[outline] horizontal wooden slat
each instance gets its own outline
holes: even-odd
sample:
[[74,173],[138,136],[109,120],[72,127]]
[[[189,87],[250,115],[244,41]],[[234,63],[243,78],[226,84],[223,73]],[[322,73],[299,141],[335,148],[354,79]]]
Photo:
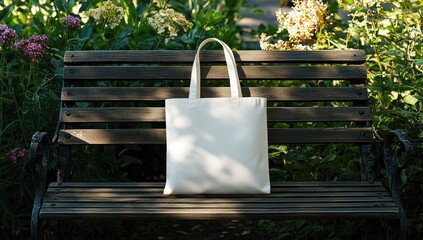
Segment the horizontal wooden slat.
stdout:
[[[265,201],[271,202],[286,203],[306,203],[308,198],[323,198],[314,202],[348,202],[345,198],[345,194],[348,194],[349,198],[349,202],[362,202],[378,201],[383,202],[389,201],[389,194],[385,192],[385,193],[374,191],[372,193],[355,190],[353,192],[347,191],[340,191],[336,190],[329,193],[328,191],[314,192],[314,189],[299,191],[300,192],[294,191],[290,192],[285,190],[281,191],[272,192],[272,195],[267,196],[268,199]],[[163,187],[156,192],[144,192],[142,191],[136,192],[136,189],[128,192],[119,192],[115,191],[111,192],[104,191],[100,192],[91,192],[83,190],[78,191],[62,192],[62,191],[53,193],[54,199],[46,197],[45,202],[64,202],[62,203],[79,201],[84,202],[102,201],[115,202],[123,202],[128,201],[149,203],[151,198],[163,193]],[[192,202],[204,204],[213,203],[238,203],[255,201],[255,200],[247,195],[243,195],[219,201],[219,195],[211,195],[206,197],[204,196],[190,196],[191,200],[186,199],[182,201],[175,199],[174,203],[188,203]],[[167,200],[160,200],[155,203],[163,203]],[[145,199],[137,199],[141,195]],[[242,197],[244,199],[238,199]]]
[[45,197],[40,214],[41,218],[72,219],[85,218],[100,219],[139,219],[162,218],[205,219],[274,218],[321,218],[322,214],[327,218],[399,218],[398,209],[390,196],[380,183],[350,182],[322,182],[272,183],[272,193],[267,195],[194,195],[166,196],[162,194],[164,183],[104,183],[100,182],[82,183],[70,183],[59,184],[54,183],[50,185]]
[[[131,209],[146,209],[153,210],[157,208],[166,209],[185,209],[189,208],[194,209],[223,209],[240,208],[245,210],[250,209],[258,209],[266,207],[269,207],[269,203],[258,202],[254,204],[226,203],[210,203],[206,204],[180,203],[175,203],[173,202],[171,206],[169,203],[170,202],[149,204],[141,203],[132,203],[112,202],[110,203],[100,202],[96,204],[90,208],[108,208]],[[300,203],[295,204],[297,208],[320,208],[329,207],[333,208],[364,207],[369,207],[367,208],[375,207],[375,203],[364,203],[360,202],[346,203],[342,203],[334,202],[336,203],[316,202],[312,202]],[[73,202],[59,202],[50,208],[56,209],[59,208],[70,208],[68,209],[78,208],[78,206]],[[293,203],[272,203],[272,209],[287,209],[292,208]],[[380,203],[381,206],[386,207],[396,207],[395,203],[391,202],[387,203]],[[49,204],[46,202],[47,206]]]
[[[327,196],[336,197],[334,196],[342,197],[345,192],[354,193],[358,193],[354,196],[370,197],[375,198],[382,196],[388,196],[387,192],[380,195],[380,191],[386,190],[383,187],[377,186],[345,187],[339,186],[335,188],[331,189],[327,187],[318,187],[313,187],[283,188],[283,192],[276,186],[272,191],[273,195],[276,195],[280,193],[292,197],[319,196]],[[126,197],[135,196],[144,193],[162,193],[164,187],[150,188],[140,188],[130,187],[132,188],[118,186],[112,187],[106,187],[102,185],[101,188],[84,186],[63,188],[54,188],[52,191],[57,198],[65,197],[84,198],[84,197],[91,198],[90,194],[94,194],[98,197],[103,197],[110,193],[115,194],[118,198],[120,193],[124,193]]]
[[[60,121],[66,123],[90,122],[94,123],[113,122],[165,122],[165,108],[161,107],[118,107],[96,108],[62,108],[60,115]],[[314,122],[318,121],[323,122],[340,122],[363,121],[370,121],[371,119],[369,107],[270,107],[267,109],[268,117],[268,121],[273,122]]]
[[[176,62],[183,63],[192,63],[194,59],[195,51],[191,50],[154,51],[144,50],[121,50],[117,51],[99,50],[94,51],[71,51],[65,52],[64,59],[65,64],[108,63],[172,63]],[[241,50],[233,53],[237,62],[281,62],[290,63],[313,62],[342,63],[364,63],[365,59],[365,53],[361,50],[345,50],[341,51],[333,50],[307,51],[278,51],[272,52],[257,50]],[[207,50],[200,53],[200,61],[205,62],[223,62],[224,58],[223,51],[219,50]]]
[[[363,188],[368,189],[374,187],[381,189],[385,189],[381,182],[350,181],[318,181],[296,182],[271,182],[271,187],[278,189],[282,188],[284,189],[288,189],[292,188],[297,190],[311,188],[312,189],[325,188],[331,191],[335,188],[337,189],[342,188]],[[49,186],[49,191],[56,191],[59,189],[84,188],[96,188],[100,186],[102,188],[111,188],[116,189],[135,188],[139,190],[146,189],[163,189],[166,183],[162,182],[131,182],[127,181],[117,182],[110,182],[88,181],[86,182],[64,182],[60,183],[56,182],[52,182]]]
[[[349,66],[238,66],[239,80],[332,80],[362,80],[366,79],[366,68],[362,65],[354,65]],[[192,66],[66,66],[64,69],[64,80],[81,80],[85,81],[90,80],[189,80],[191,77],[191,72]],[[203,66],[201,69],[201,76],[203,80],[211,80],[228,79],[228,74],[226,66]]]
[[[60,130],[59,135],[59,142],[66,144],[166,144],[166,136],[165,129],[73,129],[71,130]],[[346,143],[359,142],[364,143],[372,141],[372,133],[371,128],[327,128],[323,129],[315,128],[293,129],[278,129],[269,129],[268,138],[269,144],[296,143]]]
[[[62,101],[159,101],[171,98],[188,98],[189,88],[185,87],[164,87],[162,88],[146,87],[66,87],[62,89],[61,97]],[[306,88],[284,87],[252,87],[248,88],[242,88],[243,97],[264,97],[271,101],[298,101],[302,102],[313,101],[367,101],[367,89],[364,87],[338,87]],[[231,95],[228,87],[203,87],[201,93],[201,97],[226,97]]]
[[[47,203],[65,203],[69,202],[92,203],[108,202],[119,203],[125,203],[130,202],[148,204],[155,203],[159,204],[168,203],[169,199],[157,199],[153,198],[158,194],[147,194],[137,195],[135,194],[127,196],[126,194],[121,195],[119,194],[105,194],[102,196],[98,196],[99,194],[90,195],[89,193],[79,194],[65,194],[47,193],[44,202]],[[244,195],[230,198],[230,197],[221,198],[221,196],[216,196],[212,195],[208,196],[191,196],[183,198],[179,197],[172,198],[172,203],[194,203],[198,204],[219,203],[234,203],[257,202],[270,204],[277,203],[309,203],[311,199],[301,196],[282,197],[278,194],[274,195],[273,194],[259,200]],[[363,203],[377,201],[381,206],[392,202],[392,197],[387,193],[381,193],[381,196],[376,197],[366,196],[353,196],[353,201],[349,198],[345,198],[345,192],[342,196],[331,196],[333,197],[323,199],[320,197],[314,202],[335,203],[352,203],[350,202]]]
[[[51,193],[60,198],[61,195],[69,197],[74,196],[75,198],[84,197],[78,193],[87,193],[88,198],[90,194],[98,194],[111,193],[116,194],[117,198],[119,193],[132,194],[157,193],[162,193],[164,186],[164,182],[65,182],[63,183],[52,183],[47,193]],[[372,197],[378,197],[386,194],[385,189],[380,182],[373,183],[361,182],[319,182],[272,182],[272,196],[278,193],[303,194],[305,193],[316,194],[320,192],[326,195],[334,196],[336,194],[347,192],[351,193],[356,192],[364,194],[363,196]],[[201,195],[197,195],[194,197],[201,197]],[[238,194],[234,196],[242,196]]]
[[356,208],[347,207],[343,208],[334,208],[330,207],[324,208],[290,208],[282,210],[272,208],[260,209],[249,209],[246,211],[242,209],[236,208],[224,210],[222,209],[196,209],[192,208],[188,209],[141,209],[95,208],[94,206],[87,208],[74,208],[70,209],[42,208],[40,212],[40,217],[47,219],[77,219],[81,218],[88,219],[149,219],[200,219],[204,220],[208,219],[212,220],[225,219],[264,219],[283,218],[287,219],[292,218],[296,219],[301,218],[314,218],[321,219],[324,215],[326,220],[332,218],[341,219],[349,219],[353,218],[364,219],[384,218],[397,219],[399,214],[395,208],[391,207],[365,208],[366,207]]

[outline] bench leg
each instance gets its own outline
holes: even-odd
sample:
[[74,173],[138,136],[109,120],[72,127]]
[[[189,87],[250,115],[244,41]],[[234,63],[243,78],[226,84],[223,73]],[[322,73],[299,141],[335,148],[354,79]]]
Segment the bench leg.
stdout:
[[41,239],[41,226],[39,216],[38,218],[39,209],[34,206],[32,211],[31,222],[31,227],[30,225],[31,231],[31,239],[33,240],[37,240]]
[[406,238],[406,231],[405,216],[403,216],[398,222],[398,239],[401,240],[405,240]]
[[394,201],[398,208],[399,212],[398,239],[402,240],[406,238],[406,228],[407,230],[405,214],[401,200],[400,193],[400,175],[401,171],[407,164],[411,162],[411,145],[406,136],[404,132],[398,130],[394,130],[389,132],[385,139],[383,147],[383,153],[389,184],[389,188]]
[[36,240],[40,239],[42,234],[42,229],[44,224],[39,218],[39,214],[46,189],[47,185],[47,176],[49,161],[49,149],[50,139],[47,133],[43,132],[36,132],[33,136],[31,140],[30,148],[29,153],[29,166],[31,170],[34,174],[34,187],[35,191],[34,198],[34,202],[31,215],[31,239]]

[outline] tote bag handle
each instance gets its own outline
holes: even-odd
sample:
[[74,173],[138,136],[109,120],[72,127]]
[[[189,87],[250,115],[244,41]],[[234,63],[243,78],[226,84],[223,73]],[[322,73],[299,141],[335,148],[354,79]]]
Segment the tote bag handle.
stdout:
[[223,48],[229,76],[231,94],[231,98],[237,98],[242,97],[242,94],[238,74],[235,59],[232,51],[227,44],[220,40],[216,38],[208,38],[203,41],[199,46],[195,57],[192,69],[191,76],[189,95],[189,99],[193,99],[200,98],[201,75],[200,64],[200,60],[199,56],[201,48],[206,44],[214,41],[219,43]]

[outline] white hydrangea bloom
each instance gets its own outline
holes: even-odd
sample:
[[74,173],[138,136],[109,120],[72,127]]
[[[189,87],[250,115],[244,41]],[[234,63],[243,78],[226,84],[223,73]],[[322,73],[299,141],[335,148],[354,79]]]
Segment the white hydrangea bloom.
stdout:
[[97,25],[104,24],[111,29],[115,28],[121,21],[125,13],[125,12],[122,7],[119,7],[115,5],[109,0],[105,2],[99,7],[94,9],[89,9],[88,14],[95,20]]
[[181,29],[185,32],[189,31],[192,28],[193,24],[187,20],[183,14],[177,12],[173,9],[168,8],[166,9],[162,9],[158,12],[152,16],[147,19],[149,24],[153,27],[159,35],[165,36],[166,42],[170,39],[177,36],[180,29]]

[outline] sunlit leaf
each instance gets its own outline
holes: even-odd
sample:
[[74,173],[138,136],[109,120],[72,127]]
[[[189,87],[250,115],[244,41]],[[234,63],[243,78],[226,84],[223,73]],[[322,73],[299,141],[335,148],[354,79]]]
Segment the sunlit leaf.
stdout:
[[391,94],[393,100],[398,99],[398,94],[399,96],[398,92],[394,91],[392,91]]
[[410,60],[412,61],[416,64],[419,65],[423,65],[423,59],[412,59],[414,60]]
[[404,97],[404,102],[411,105],[415,105],[419,100],[415,97],[411,95],[408,95]]

